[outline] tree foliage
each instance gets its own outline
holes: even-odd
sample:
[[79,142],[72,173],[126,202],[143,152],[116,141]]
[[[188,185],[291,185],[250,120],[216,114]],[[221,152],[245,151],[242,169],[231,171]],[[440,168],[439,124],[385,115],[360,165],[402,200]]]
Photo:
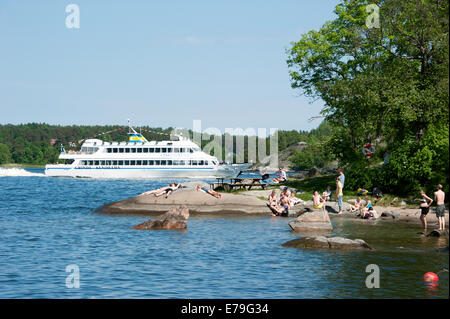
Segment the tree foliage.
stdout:
[[[400,192],[410,191],[433,181],[445,179],[448,185],[448,149],[442,149],[444,139],[448,141],[449,101],[448,75],[449,59],[448,34],[449,2],[437,0],[384,0],[380,1],[348,0],[337,5],[335,10],[336,18],[327,22],[318,30],[313,30],[303,35],[299,41],[293,43],[287,53],[292,87],[300,89],[307,96],[324,99],[325,103],[322,113],[336,129],[329,147],[342,164],[361,171],[354,175],[361,187],[378,182],[381,187]],[[380,9],[380,28],[367,28],[366,21],[368,14],[365,9],[369,3],[376,3]],[[386,154],[380,154],[369,162],[362,159],[362,146],[367,143],[377,144],[378,151],[383,150]],[[390,161],[381,169],[370,168],[375,162],[388,153]],[[372,169],[377,173],[367,173]],[[356,177],[361,174],[366,177]]]

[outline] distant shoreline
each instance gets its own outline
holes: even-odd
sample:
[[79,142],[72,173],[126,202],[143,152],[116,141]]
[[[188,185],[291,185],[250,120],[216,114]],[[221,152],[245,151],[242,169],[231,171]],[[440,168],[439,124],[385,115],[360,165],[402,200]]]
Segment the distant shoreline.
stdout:
[[45,164],[25,164],[11,163],[8,163],[4,164],[0,164],[0,167],[3,168],[45,168]]

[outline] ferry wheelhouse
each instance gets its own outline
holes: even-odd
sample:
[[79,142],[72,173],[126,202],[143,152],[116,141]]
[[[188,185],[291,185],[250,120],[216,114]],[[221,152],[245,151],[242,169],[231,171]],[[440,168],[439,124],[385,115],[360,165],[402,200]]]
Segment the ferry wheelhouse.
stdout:
[[147,141],[143,135],[137,132],[130,126],[129,138],[128,142],[107,142],[97,139],[87,139],[82,145],[79,152],[71,151],[67,152],[62,149],[59,158],[64,160],[66,164],[58,164],[46,165],[45,174],[49,176],[70,177],[113,178],[153,178],[176,177],[203,177],[226,176],[230,174],[228,170],[221,167],[217,158],[204,153],[197,144],[182,136],[174,135],[167,141]]

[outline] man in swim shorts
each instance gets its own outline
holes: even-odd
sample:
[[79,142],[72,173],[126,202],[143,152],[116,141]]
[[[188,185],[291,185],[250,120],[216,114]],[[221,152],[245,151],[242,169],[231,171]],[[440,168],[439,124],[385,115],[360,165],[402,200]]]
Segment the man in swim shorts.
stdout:
[[445,230],[445,209],[446,209],[444,204],[445,198],[445,194],[442,190],[442,186],[440,183],[437,187],[437,191],[434,194],[437,206],[436,209],[436,216],[438,220],[439,224],[439,230]]

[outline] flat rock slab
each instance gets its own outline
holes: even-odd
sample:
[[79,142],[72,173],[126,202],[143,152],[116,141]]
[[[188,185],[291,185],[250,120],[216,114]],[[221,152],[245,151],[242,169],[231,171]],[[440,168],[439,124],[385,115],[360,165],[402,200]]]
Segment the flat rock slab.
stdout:
[[322,249],[345,250],[373,250],[364,240],[358,239],[353,240],[341,237],[332,237],[318,236],[316,237],[301,237],[287,242],[281,245],[285,247],[290,247],[308,249]]
[[295,231],[299,231],[322,230],[332,230],[332,225],[329,217],[327,212],[322,210],[312,210],[314,211],[302,213],[296,220],[289,222],[289,226]]
[[189,217],[189,211],[186,206],[180,206],[179,208],[170,210],[170,211],[158,217],[157,219],[144,222],[134,227],[134,229],[141,230],[147,230],[170,229],[187,229],[187,221]]
[[176,191],[167,198],[164,196],[156,197],[152,195],[141,195],[127,199],[105,205],[97,209],[95,212],[105,214],[144,215],[158,215],[179,207],[181,205],[185,205],[189,210],[190,214],[220,214],[263,215],[270,215],[270,211],[267,207],[264,201],[254,197],[236,194],[222,193],[223,197],[218,199],[204,192],[191,188],[184,188]]

